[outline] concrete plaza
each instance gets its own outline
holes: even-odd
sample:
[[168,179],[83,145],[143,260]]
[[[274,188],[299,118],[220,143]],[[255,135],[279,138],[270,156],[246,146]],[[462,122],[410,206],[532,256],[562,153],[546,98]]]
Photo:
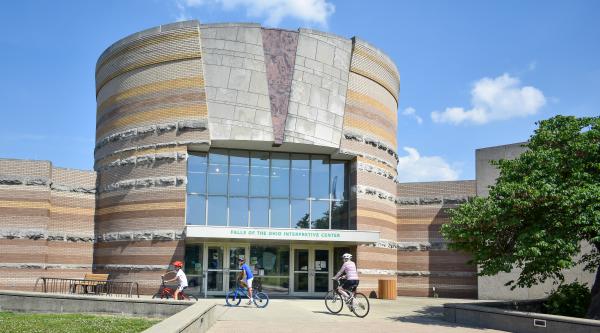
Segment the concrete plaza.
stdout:
[[443,321],[443,304],[453,302],[466,302],[470,300],[445,299],[406,297],[400,297],[394,301],[370,299],[371,307],[369,315],[362,319],[357,317],[345,307],[338,315],[329,314],[322,300],[292,299],[272,299],[266,309],[259,309],[254,306],[247,306],[244,301],[239,307],[228,307],[223,304],[217,310],[217,321],[210,331],[212,333],[227,333],[257,331],[265,333],[270,332],[371,332],[375,330],[382,332],[440,333],[445,332],[503,332],[488,329],[460,326]]

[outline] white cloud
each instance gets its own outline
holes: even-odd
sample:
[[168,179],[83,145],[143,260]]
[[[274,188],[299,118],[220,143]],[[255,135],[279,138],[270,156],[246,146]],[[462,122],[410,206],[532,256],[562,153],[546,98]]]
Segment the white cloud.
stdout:
[[442,157],[436,156],[421,156],[417,150],[417,149],[410,147],[403,147],[403,150],[409,155],[399,156],[398,168],[398,181],[405,182],[438,181],[458,180],[459,171],[448,164]]
[[404,110],[401,114],[405,116],[411,117],[415,119],[416,120],[418,124],[422,124],[423,120],[420,116],[416,114],[416,110],[412,107],[408,107],[404,109]]
[[431,117],[434,122],[458,124],[465,122],[470,122],[476,124],[484,124],[492,121],[503,120],[518,117],[522,117],[535,114],[546,104],[546,99],[542,91],[534,87],[530,86],[521,87],[520,80],[506,73],[496,78],[485,78],[481,79],[475,83],[471,91],[471,108],[467,110],[461,107],[449,107],[443,112],[435,111],[431,113]]
[[224,10],[233,10],[239,8],[245,8],[247,17],[258,18],[265,18],[264,23],[269,26],[277,26],[284,18],[289,17],[297,19],[309,24],[312,23],[327,27],[328,20],[335,10],[335,6],[325,0],[178,0],[177,4],[179,11],[179,17],[188,17],[186,10],[191,7],[212,6],[220,7]]

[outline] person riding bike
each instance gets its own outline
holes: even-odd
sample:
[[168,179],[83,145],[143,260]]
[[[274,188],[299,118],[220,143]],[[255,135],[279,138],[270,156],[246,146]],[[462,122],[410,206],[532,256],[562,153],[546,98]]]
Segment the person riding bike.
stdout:
[[248,289],[248,297],[249,299],[247,303],[248,305],[252,304],[252,296],[253,288],[252,290],[253,273],[249,266],[245,263],[245,259],[243,258],[239,258],[239,263],[241,266],[241,271],[240,284],[242,285],[246,285]]
[[174,278],[170,280],[166,280],[165,282],[171,282],[178,281],[178,287],[175,292],[174,295],[174,299],[178,301],[179,293],[181,292],[188,287],[188,283],[187,278],[185,274],[182,269],[183,263],[180,261],[174,261],[172,264],[177,272],[175,278]]
[[346,298],[350,297],[346,291],[351,291],[355,289],[359,284],[359,279],[357,271],[356,264],[351,260],[353,255],[346,253],[342,255],[344,263],[339,271],[332,279],[337,280],[343,275],[345,275],[345,280],[343,284],[338,286],[338,291]]

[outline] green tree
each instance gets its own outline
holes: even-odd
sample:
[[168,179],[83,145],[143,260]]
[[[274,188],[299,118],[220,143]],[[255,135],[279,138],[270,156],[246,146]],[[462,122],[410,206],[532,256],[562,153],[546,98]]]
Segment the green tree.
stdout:
[[[494,275],[500,272],[509,272],[515,267],[521,269],[520,277],[506,284],[513,289],[517,287],[529,287],[547,280],[559,283],[565,280],[561,270],[570,268],[581,262],[589,272],[597,271],[592,291],[592,298],[587,317],[600,319],[600,214],[600,117],[587,117],[557,116],[537,123],[539,127],[525,146],[528,150],[515,159],[494,161],[500,172],[495,185],[490,187],[489,197],[479,197],[451,211],[451,222],[442,227],[442,234],[451,241],[449,248],[469,252],[473,257],[472,262],[479,266],[480,275]],[[578,261],[573,258],[580,253],[582,240],[592,244],[593,251]]]

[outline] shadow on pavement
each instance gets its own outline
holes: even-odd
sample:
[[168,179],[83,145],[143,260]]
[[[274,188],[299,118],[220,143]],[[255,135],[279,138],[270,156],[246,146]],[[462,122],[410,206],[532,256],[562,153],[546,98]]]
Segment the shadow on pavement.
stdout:
[[333,316],[345,316],[354,317],[354,315],[352,315],[345,313],[340,313],[336,314],[326,311],[312,311],[313,313],[324,314],[325,314]]
[[474,328],[473,326],[459,325],[445,321],[443,315],[443,308],[436,306],[427,306],[420,310],[413,311],[414,315],[396,316],[388,317],[385,319],[402,322],[419,324],[426,325],[433,325],[447,327],[456,327],[454,328],[463,327]]

